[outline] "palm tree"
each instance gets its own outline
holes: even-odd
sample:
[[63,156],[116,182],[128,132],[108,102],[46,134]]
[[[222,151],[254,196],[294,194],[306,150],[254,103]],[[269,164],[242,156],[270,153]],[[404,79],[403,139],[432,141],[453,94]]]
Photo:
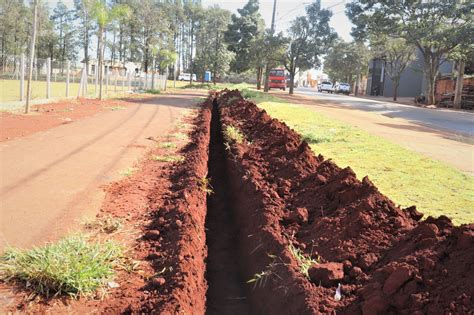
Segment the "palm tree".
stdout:
[[99,80],[100,84],[99,93],[99,99],[102,100],[103,72],[103,63],[105,47],[104,42],[104,34],[106,30],[106,27],[114,21],[125,16],[128,16],[130,11],[128,6],[121,4],[116,4],[112,6],[107,5],[106,1],[102,0],[95,0],[93,4],[92,13],[93,18],[97,24],[98,30],[99,48],[98,46],[99,56],[98,64],[99,74]]

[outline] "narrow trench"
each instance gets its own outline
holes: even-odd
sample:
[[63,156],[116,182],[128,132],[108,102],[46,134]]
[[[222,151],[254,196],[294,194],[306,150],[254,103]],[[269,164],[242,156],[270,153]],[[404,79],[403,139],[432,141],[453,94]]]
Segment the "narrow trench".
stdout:
[[246,295],[245,282],[240,273],[238,243],[238,231],[234,222],[232,205],[226,168],[226,153],[224,145],[219,112],[216,101],[214,102],[211,121],[211,132],[208,167],[208,175],[213,192],[207,198],[206,236],[208,249],[206,276],[208,284],[206,314],[250,314],[249,302]]

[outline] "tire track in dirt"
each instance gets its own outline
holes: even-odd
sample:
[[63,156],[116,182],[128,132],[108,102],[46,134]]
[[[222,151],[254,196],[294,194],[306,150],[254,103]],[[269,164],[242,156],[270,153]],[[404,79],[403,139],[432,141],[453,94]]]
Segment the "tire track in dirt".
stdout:
[[111,133],[126,122],[135,116],[138,112],[141,109],[142,105],[138,105],[130,114],[120,121],[113,125],[104,132],[96,136],[88,142],[85,143],[80,146],[67,154],[51,162],[44,167],[40,169],[29,175],[19,179],[15,184],[7,186],[0,192],[0,197],[20,187],[29,181],[37,177],[54,166],[58,166],[62,162],[66,160],[70,157],[80,152],[94,144],[102,139]]

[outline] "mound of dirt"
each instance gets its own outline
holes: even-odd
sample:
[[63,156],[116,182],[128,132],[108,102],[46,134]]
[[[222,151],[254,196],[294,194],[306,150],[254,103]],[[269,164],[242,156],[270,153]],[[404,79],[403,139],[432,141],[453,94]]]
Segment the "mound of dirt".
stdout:
[[[229,142],[228,170],[232,178],[234,193],[238,195],[236,213],[240,229],[242,260],[246,276],[264,275],[264,284],[251,289],[252,305],[258,313],[277,313],[284,309],[286,313],[305,313],[330,312],[374,314],[390,312],[466,312],[473,309],[473,279],[474,247],[472,242],[473,226],[453,227],[449,218],[429,219],[419,223],[422,216],[415,208],[401,209],[379,191],[368,178],[358,179],[350,168],[343,169],[321,156],[315,156],[299,135],[284,124],[272,118],[254,104],[242,98],[238,91],[224,91],[215,95],[220,111],[222,127],[232,126],[240,130],[246,140],[242,143]],[[310,280],[301,270],[302,261],[291,247],[320,263],[339,264],[343,270],[343,276],[338,281]],[[342,298],[338,301],[333,297],[339,281],[342,285]]]

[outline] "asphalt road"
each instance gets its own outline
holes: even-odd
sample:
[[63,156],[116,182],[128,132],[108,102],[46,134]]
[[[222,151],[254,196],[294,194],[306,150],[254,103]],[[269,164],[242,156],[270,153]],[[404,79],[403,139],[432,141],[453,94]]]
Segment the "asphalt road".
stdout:
[[294,93],[313,97],[321,101],[336,104],[342,108],[355,109],[375,113],[392,118],[401,118],[413,123],[425,126],[442,131],[447,131],[456,134],[465,135],[470,137],[474,137],[474,113],[441,109],[429,109],[381,101],[364,99],[345,95],[322,93],[316,92],[315,89],[301,87],[296,89]]

